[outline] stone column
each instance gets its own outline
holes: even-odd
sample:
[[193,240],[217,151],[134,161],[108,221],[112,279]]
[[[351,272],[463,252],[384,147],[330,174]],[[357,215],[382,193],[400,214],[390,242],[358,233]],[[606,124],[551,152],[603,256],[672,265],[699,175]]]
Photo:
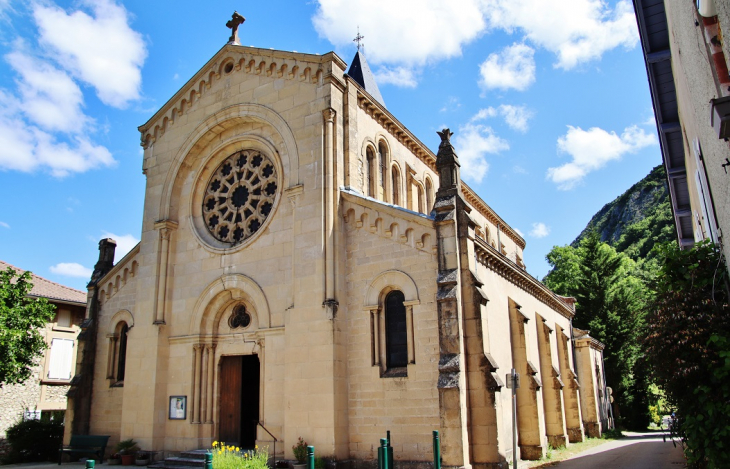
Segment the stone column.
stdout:
[[156,299],[154,311],[154,324],[165,324],[165,318],[164,320],[166,301],[169,249],[169,243],[171,232],[177,228],[177,223],[169,220],[156,222],[154,226],[159,232],[157,277],[156,294]]
[[406,318],[407,338],[407,342],[408,364],[415,364],[415,354],[414,333],[413,310],[413,305],[419,303],[416,301],[412,302],[404,302],[406,309]]
[[117,338],[116,334],[107,334],[108,342],[108,354],[107,375],[107,379],[115,379],[114,367],[115,369],[116,348],[116,344]]
[[208,366],[207,386],[206,399],[206,423],[211,424],[213,423],[213,394],[215,374],[215,344],[206,345]]
[[372,338],[371,336],[373,351],[373,355],[372,366],[380,366],[380,327],[379,308],[375,307],[370,310],[372,329]]
[[201,422],[201,392],[202,352],[200,344],[194,344],[193,347],[194,355],[193,362],[193,386],[191,400],[192,405],[191,414],[191,421],[196,424]]
[[326,272],[325,281],[325,295],[324,304],[328,307],[329,311],[330,317],[334,316],[336,310],[337,304],[335,297],[335,257],[334,244],[335,190],[336,192],[334,177],[334,122],[336,114],[335,109],[328,108],[322,111],[325,124],[324,140],[325,156],[325,259],[325,268]]

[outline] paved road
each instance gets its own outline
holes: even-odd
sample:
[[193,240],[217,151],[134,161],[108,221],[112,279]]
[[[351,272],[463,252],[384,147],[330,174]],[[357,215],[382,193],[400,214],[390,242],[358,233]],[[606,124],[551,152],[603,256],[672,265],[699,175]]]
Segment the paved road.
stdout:
[[561,462],[553,466],[562,469],[663,469],[678,469],[685,468],[685,460],[679,445],[675,448],[668,438],[665,443],[660,433],[640,433],[624,432],[625,438],[604,444],[582,453],[572,459]]

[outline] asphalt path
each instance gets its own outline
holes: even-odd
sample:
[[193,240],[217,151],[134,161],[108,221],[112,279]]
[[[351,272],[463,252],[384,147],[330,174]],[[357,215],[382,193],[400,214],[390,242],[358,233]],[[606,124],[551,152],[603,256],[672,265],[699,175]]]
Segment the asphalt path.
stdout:
[[596,447],[579,454],[574,458],[557,463],[554,467],[562,469],[662,469],[680,469],[686,467],[685,460],[679,443],[675,448],[669,437],[665,443],[661,432],[642,433],[624,432],[625,437]]

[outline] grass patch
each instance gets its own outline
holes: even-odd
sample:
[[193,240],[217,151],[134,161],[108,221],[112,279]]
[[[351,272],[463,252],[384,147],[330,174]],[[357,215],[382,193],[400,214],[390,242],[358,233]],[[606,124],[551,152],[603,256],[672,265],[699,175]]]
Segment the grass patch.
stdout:
[[546,452],[546,456],[537,461],[533,461],[528,467],[535,468],[549,467],[554,465],[561,461],[574,457],[580,453],[614,440],[624,437],[620,430],[609,430],[604,432],[601,438],[586,438],[583,442],[577,443],[571,443],[568,447],[552,448],[550,446]]

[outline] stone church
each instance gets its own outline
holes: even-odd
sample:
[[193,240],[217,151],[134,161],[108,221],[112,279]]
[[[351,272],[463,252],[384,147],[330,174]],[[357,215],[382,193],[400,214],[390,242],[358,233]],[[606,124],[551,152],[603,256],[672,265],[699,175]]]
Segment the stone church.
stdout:
[[357,53],[350,67],[333,52],[317,55],[241,46],[236,31],[243,18],[234,14],[231,39],[147,122],[140,127],[146,190],[141,242],[114,266],[114,240],[104,240],[89,288],[87,314],[67,416],[66,433],[111,435],[110,444],[132,437],[146,450],[174,452],[209,447],[215,439],[246,447],[276,445],[277,457],[293,458],[291,448],[301,435],[319,454],[343,461],[373,461],[380,438],[391,430],[396,465],[432,461],[432,430],[440,430],[444,466],[506,467],[513,457],[512,390],[505,387],[505,376],[514,367],[522,378],[517,394],[518,458],[539,459],[547,449],[599,434],[608,423],[600,344],[582,331],[580,348],[571,328],[574,306],[527,273],[522,259],[526,241],[461,180],[459,161],[445,128],[435,154],[387,110],[362,52]]

